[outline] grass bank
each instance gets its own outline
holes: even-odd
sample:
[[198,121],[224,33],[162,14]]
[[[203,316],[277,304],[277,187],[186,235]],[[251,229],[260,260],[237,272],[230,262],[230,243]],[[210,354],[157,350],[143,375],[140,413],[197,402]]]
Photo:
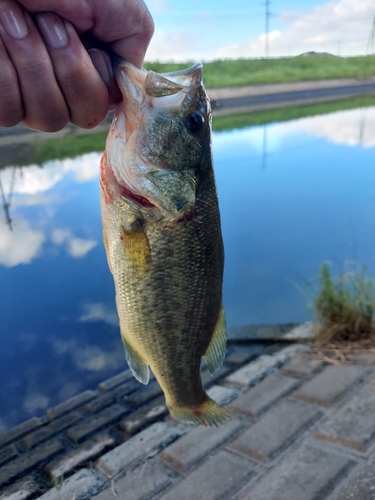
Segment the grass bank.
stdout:
[[[12,150],[8,150],[6,166],[12,164],[17,165],[42,164],[49,160],[67,158],[95,151],[100,152],[104,150],[107,132],[91,132],[85,135],[68,135],[62,138],[37,141],[26,144],[24,154],[22,154],[22,145],[6,146]],[[301,118],[363,107],[375,106],[375,97],[358,97],[353,99],[285,108],[218,117],[213,118],[213,131],[221,131],[279,122],[284,122]]]
[[[87,153],[104,151],[105,146],[105,142],[108,132],[101,132],[99,133],[90,133],[86,135],[69,135],[65,137],[56,139],[50,139],[41,141],[37,141],[33,143],[34,152],[33,153],[32,163],[35,163],[39,165],[49,160],[57,159],[70,158]],[[108,123],[108,131],[110,125]]]
[[213,130],[218,131],[230,130],[235,129],[278,122],[284,122],[307,117],[331,113],[337,111],[341,111],[365,107],[375,106],[375,96],[364,96],[345,100],[323,103],[311,104],[300,106],[292,106],[278,109],[258,111],[247,113],[218,117],[214,117],[213,122]]
[[[375,55],[352,57],[339,57],[331,55],[320,55],[312,54],[312,55],[283,58],[255,59],[225,60],[218,60],[204,64],[204,80],[207,88],[216,88],[273,83],[282,83],[325,79],[348,78],[363,78],[375,76]],[[168,63],[146,62],[144,66],[157,72],[167,72],[185,68],[194,61],[183,63]]]

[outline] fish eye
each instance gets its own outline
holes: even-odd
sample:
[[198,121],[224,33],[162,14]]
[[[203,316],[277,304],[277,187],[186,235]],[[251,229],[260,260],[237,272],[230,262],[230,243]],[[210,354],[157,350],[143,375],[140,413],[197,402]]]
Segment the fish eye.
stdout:
[[198,111],[192,111],[192,112],[188,114],[185,118],[185,125],[188,130],[193,133],[195,133],[202,129],[203,125],[204,127],[205,120],[204,116]]

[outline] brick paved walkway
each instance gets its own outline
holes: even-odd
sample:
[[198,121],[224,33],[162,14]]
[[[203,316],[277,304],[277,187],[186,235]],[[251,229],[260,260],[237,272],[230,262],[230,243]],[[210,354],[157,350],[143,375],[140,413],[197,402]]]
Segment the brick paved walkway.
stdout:
[[141,389],[127,371],[101,384],[97,391],[87,391],[49,410],[43,419],[31,419],[0,437],[0,500],[115,500],[217,500],[375,500],[375,367],[367,364],[328,365],[309,358],[304,346],[293,345],[249,361],[252,355],[245,349],[231,351],[226,363],[212,379],[203,371],[203,377],[212,397],[231,408],[233,418],[231,422],[216,429],[180,424],[168,416],[160,390],[155,380]]

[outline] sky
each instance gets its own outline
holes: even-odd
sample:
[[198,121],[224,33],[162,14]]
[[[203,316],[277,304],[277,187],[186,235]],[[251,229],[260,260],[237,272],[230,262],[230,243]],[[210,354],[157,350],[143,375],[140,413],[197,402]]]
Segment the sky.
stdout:
[[[207,60],[230,58],[256,58],[265,56],[265,0],[145,0],[155,22],[155,33],[146,56],[147,61],[168,61]],[[292,56],[309,51],[327,52],[340,56],[365,54],[375,21],[375,2],[371,0],[303,0],[270,0],[269,8],[269,57]],[[375,50],[375,38],[373,45]]]

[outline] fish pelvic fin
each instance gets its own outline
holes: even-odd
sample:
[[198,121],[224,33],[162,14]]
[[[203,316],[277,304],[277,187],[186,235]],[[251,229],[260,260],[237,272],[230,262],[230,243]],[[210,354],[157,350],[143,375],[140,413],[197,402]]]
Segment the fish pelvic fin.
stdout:
[[212,373],[219,368],[222,364],[225,356],[226,344],[226,323],[224,310],[223,305],[221,305],[217,321],[213,335],[210,343],[204,355],[204,358],[207,365],[209,371]]
[[217,426],[221,424],[224,424],[231,420],[231,415],[229,411],[224,408],[207,396],[207,400],[200,405],[188,407],[168,406],[169,409],[172,416],[179,420],[186,422],[195,423],[207,426]]
[[149,381],[150,376],[149,369],[148,365],[143,360],[140,356],[130,345],[126,340],[122,333],[121,335],[122,339],[125,350],[126,358],[131,371],[134,377],[140,382],[145,385],[147,385]]

